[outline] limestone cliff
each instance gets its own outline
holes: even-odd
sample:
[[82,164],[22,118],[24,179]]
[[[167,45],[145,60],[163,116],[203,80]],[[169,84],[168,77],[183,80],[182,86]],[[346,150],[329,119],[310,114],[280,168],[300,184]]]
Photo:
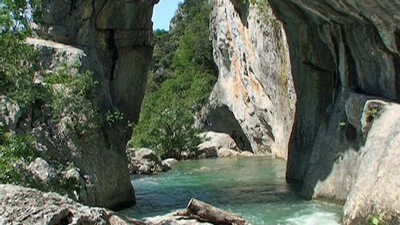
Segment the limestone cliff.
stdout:
[[[344,200],[349,192],[352,182],[355,167],[358,157],[356,153],[363,143],[361,132],[354,127],[349,126],[339,132],[338,123],[347,121],[344,104],[349,92],[371,95],[397,101],[399,97],[399,31],[398,20],[400,4],[395,1],[330,1],[272,0],[270,3],[278,17],[284,22],[291,54],[292,69],[295,86],[298,96],[296,108],[296,121],[293,130],[290,148],[287,175],[289,179],[304,182],[303,190],[304,194],[310,196],[327,196]],[[337,161],[338,155],[344,155],[343,160]],[[331,188],[323,187],[329,183]],[[317,189],[313,189],[318,182]]]
[[[368,134],[368,130],[378,129],[373,126],[386,126],[381,123],[374,124],[371,129],[371,112],[375,112],[375,104],[370,103],[371,99],[399,102],[400,46],[400,2],[390,0],[376,1],[295,0],[243,1],[214,0],[214,12],[212,17],[214,50],[215,58],[220,70],[219,80],[213,91],[209,117],[209,122],[228,115],[237,121],[255,152],[259,153],[265,151],[286,159],[284,151],[288,151],[287,179],[301,184],[303,195],[309,198],[326,198],[348,203],[345,216],[347,224],[365,224],[368,213],[379,213],[384,209],[388,209],[392,215],[398,215],[399,207],[388,207],[391,197],[399,198],[389,193],[389,199],[377,193],[372,196],[356,194],[357,192],[364,193],[378,187],[373,185],[364,185],[368,177],[365,168],[376,160],[378,165],[367,171],[371,174],[395,173],[390,168],[395,167],[397,162],[388,160],[386,155],[392,155],[393,142]],[[382,179],[378,179],[382,191],[392,193],[399,185],[388,180],[386,184]],[[279,32],[279,22],[275,22],[274,15],[283,23],[284,32]],[[377,146],[370,146],[372,142],[381,146],[381,153],[373,153]],[[293,104],[296,100],[293,129],[291,128]],[[387,135],[394,136],[397,131],[394,127]],[[251,124],[257,124],[261,128],[255,132]],[[374,201],[379,210],[371,210]],[[373,156],[365,157],[363,152],[370,152]],[[296,97],[291,86],[292,78]],[[289,51],[290,60],[285,58]],[[287,133],[280,133],[281,128]],[[256,141],[258,132],[260,139]],[[288,135],[291,131],[290,142]]]
[[228,133],[235,138],[240,149],[253,151],[258,154],[268,153],[287,160],[287,149],[293,120],[296,97],[294,90],[286,35],[281,24],[275,17],[270,8],[261,8],[253,4],[247,4],[242,1],[219,0],[214,2],[213,11],[211,16],[212,38],[214,49],[214,57],[219,69],[218,81],[211,94],[211,101],[205,121],[207,129]]
[[378,99],[368,99],[364,105],[362,117],[359,121],[362,121],[361,128],[367,138],[365,144],[360,150],[358,163],[356,168],[357,174],[351,191],[347,199],[344,209],[344,224],[365,224],[373,217],[379,218],[383,224],[400,224],[400,204],[398,200],[400,197],[398,190],[400,186],[400,173],[398,173],[400,154],[399,150],[400,146],[400,105],[398,104],[385,102]]
[[[77,167],[78,177],[83,182],[83,188],[77,197],[82,202],[86,204],[105,207],[120,207],[135,202],[134,191],[129,178],[125,148],[131,134],[130,129],[125,129],[128,122],[137,122],[141,106],[153,49],[151,45],[152,33],[152,24],[151,19],[153,7],[159,0],[98,0],[92,1],[80,0],[62,1],[42,0],[41,5],[41,18],[35,18],[38,36],[50,41],[30,40],[40,51],[40,66],[47,71],[56,71],[63,62],[71,63],[75,61],[81,62],[84,70],[92,70],[96,83],[93,102],[100,116],[99,120],[102,125],[99,133],[83,133],[77,135],[70,132],[70,118],[64,114],[58,124],[50,124],[45,120],[39,120],[31,121],[33,126],[23,132],[33,132],[37,139],[37,146],[49,159],[64,162],[71,162]],[[120,124],[110,124],[110,116],[115,112],[122,112],[123,118]],[[21,123],[23,118],[16,118]],[[74,114],[69,110],[66,114]],[[64,104],[75,104],[72,102]]]
[[[359,1],[343,0],[272,0],[266,1],[214,0],[211,20],[214,57],[220,72],[218,81],[213,90],[210,103],[202,122],[206,129],[229,133],[236,138],[240,148],[258,153],[269,153],[288,160],[287,179],[302,184],[302,193],[309,198],[327,198],[347,202],[345,217],[346,224],[363,224],[370,213],[389,212],[390,216],[399,216],[398,205],[387,206],[390,200],[395,201],[398,195],[394,194],[383,195],[375,191],[378,187],[384,193],[398,190],[398,184],[387,177],[398,178],[393,169],[397,165],[396,156],[398,130],[396,123],[389,119],[398,106],[380,102],[398,102],[400,95],[400,55],[400,5],[398,1],[388,0]],[[44,0],[43,5],[43,17],[39,24],[39,36],[78,47],[89,57],[86,67],[93,70],[99,85],[95,101],[100,107],[101,113],[118,108],[130,121],[137,121],[152,50],[151,43],[151,8],[156,1],[135,0],[54,1]],[[107,190],[92,192],[107,195],[90,203],[100,205],[113,205],[103,200],[112,198],[115,204],[124,200],[133,192],[129,188],[119,191],[119,187],[128,187],[129,179],[124,173],[115,174],[115,169],[112,176],[120,176],[113,185],[107,186],[104,175],[92,180]],[[106,131],[104,142],[108,144],[107,149],[122,157],[120,162],[124,162],[123,150],[125,137],[114,130]],[[96,158],[93,163],[99,171],[106,170],[106,154],[99,157],[95,151],[88,151],[88,158]],[[385,138],[379,135],[383,126],[390,127]],[[373,181],[367,177],[374,173]],[[376,211],[370,207],[377,203]]]

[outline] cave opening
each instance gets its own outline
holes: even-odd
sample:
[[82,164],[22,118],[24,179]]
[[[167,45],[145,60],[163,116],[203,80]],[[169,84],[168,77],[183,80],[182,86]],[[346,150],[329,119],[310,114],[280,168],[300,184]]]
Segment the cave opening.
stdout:
[[212,131],[216,132],[229,134],[233,138],[240,150],[253,152],[250,142],[247,137],[238,121],[235,117],[232,111],[225,105],[221,105],[213,108],[208,112],[206,117],[203,121],[203,125],[202,129],[208,131]]

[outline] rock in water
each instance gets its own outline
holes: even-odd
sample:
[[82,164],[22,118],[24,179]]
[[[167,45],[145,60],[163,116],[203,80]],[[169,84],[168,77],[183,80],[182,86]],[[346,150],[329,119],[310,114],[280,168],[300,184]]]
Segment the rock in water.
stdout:
[[214,146],[217,149],[219,149],[223,147],[237,150],[238,148],[237,144],[235,141],[229,134],[216,132],[208,131],[210,132],[205,132],[200,134],[201,139],[203,140],[204,145],[210,146]]
[[160,157],[152,150],[151,149],[143,148],[137,149],[129,148],[127,151],[129,163],[128,167],[131,174],[150,174],[167,171],[171,169],[170,165],[166,162],[162,161]]

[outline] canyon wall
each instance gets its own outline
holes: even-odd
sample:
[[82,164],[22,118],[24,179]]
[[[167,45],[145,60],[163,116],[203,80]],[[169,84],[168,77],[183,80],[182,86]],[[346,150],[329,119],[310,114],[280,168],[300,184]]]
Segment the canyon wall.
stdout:
[[287,150],[295,109],[296,96],[294,91],[289,54],[285,33],[282,25],[275,17],[270,8],[260,8],[256,5],[246,4],[241,1],[218,0],[213,2],[213,11],[211,17],[211,33],[214,49],[214,57],[219,70],[218,80],[212,91],[210,104],[205,122],[208,129],[227,133],[234,137],[239,147],[243,150],[252,151],[257,154],[269,154],[287,160]]
[[[128,172],[127,160],[125,151],[127,142],[131,136],[131,128],[126,125],[130,122],[137,123],[147,80],[147,73],[151,62],[153,50],[152,43],[152,24],[151,19],[154,5],[159,0],[96,0],[92,1],[82,0],[64,1],[42,0],[41,5],[41,18],[35,18],[37,36],[48,41],[32,39],[28,41],[40,50],[40,67],[49,73],[57,71],[64,62],[71,64],[77,62],[82,64],[82,71],[88,70],[93,72],[95,86],[92,101],[101,126],[98,133],[81,132],[77,135],[70,131],[71,119],[68,115],[58,115],[62,117],[58,124],[51,124],[44,120],[35,120],[31,128],[37,139],[37,146],[41,146],[43,156],[47,161],[70,162],[76,167],[77,178],[83,186],[78,192],[77,201],[90,205],[115,208],[130,205],[135,202],[135,195]],[[75,104],[72,102],[64,104]]]
[[[211,21],[212,27],[215,59],[220,71],[219,79],[212,93],[209,120],[211,127],[224,114],[236,119],[252,148],[255,153],[268,153],[288,160],[287,178],[290,182],[300,184],[304,197],[326,199],[347,203],[345,211],[346,224],[364,224],[369,216],[381,214],[385,211],[393,218],[399,215],[399,208],[388,205],[397,198],[394,193],[398,188],[398,183],[379,181],[379,187],[374,180],[376,174],[388,173],[387,177],[398,177],[391,169],[397,165],[397,159],[387,160],[387,155],[393,155],[393,143],[386,138],[378,139],[368,132],[384,124],[376,122],[381,100],[387,104],[393,104],[399,100],[400,78],[400,27],[399,22],[400,3],[396,1],[311,1],[305,0],[235,1],[216,0]],[[368,196],[368,190],[379,189],[379,193],[388,193],[393,199],[378,194]],[[367,165],[378,164],[369,170],[369,177],[365,171]],[[394,128],[387,135],[395,137],[398,131]],[[284,32],[279,32],[280,22],[284,25]],[[386,124],[396,127],[393,115],[393,121]],[[377,153],[376,145],[380,146],[381,152]],[[285,58],[289,53],[290,61]],[[372,182],[366,186],[364,182]],[[296,95],[293,90],[292,81]]]
[[[396,204],[389,205],[400,198],[394,193],[398,188],[398,182],[391,182],[398,177],[394,169],[398,164],[396,155],[398,130],[396,109],[399,98],[400,70],[400,2],[388,0],[373,1],[297,0],[244,1],[240,0],[214,0],[211,18],[212,39],[214,48],[214,57],[220,72],[218,81],[212,92],[210,103],[200,119],[206,129],[226,132],[236,137],[240,148],[260,154],[268,153],[288,161],[287,179],[301,185],[303,195],[309,198],[325,198],[346,203],[344,216],[346,224],[363,224],[370,215],[379,215],[386,211],[391,219],[398,217],[400,209]],[[38,31],[40,37],[76,47],[85,53],[84,67],[92,70],[98,83],[94,100],[102,114],[119,109],[132,123],[137,121],[146,82],[146,75],[152,55],[151,38],[151,21],[152,7],[158,0],[107,1],[103,0],[52,1],[44,0]],[[122,132],[116,127],[104,131],[98,148],[89,145],[81,150],[82,156],[72,156],[85,175],[93,175],[87,179],[93,183],[90,196],[85,203],[103,206],[114,206],[134,199],[126,168],[125,144],[131,132]],[[387,127],[387,133],[380,131]]]
[[[296,121],[293,132],[289,155],[288,168],[288,178],[293,180],[304,181],[311,183],[310,190],[303,190],[309,192],[318,180],[325,180],[331,169],[338,154],[349,153],[340,164],[356,164],[356,158],[352,157],[362,143],[360,132],[353,128],[346,128],[345,133],[346,139],[341,139],[342,134],[337,128],[341,121],[346,122],[345,107],[344,103],[351,92],[375,96],[396,101],[399,97],[398,83],[399,71],[398,41],[399,39],[397,19],[399,4],[393,1],[344,1],[340,3],[333,1],[272,1],[271,4],[276,13],[284,23],[288,38],[291,55],[292,68],[298,99],[296,110]],[[314,177],[313,173],[321,173],[319,177]],[[320,172],[325,170],[325,176]]]

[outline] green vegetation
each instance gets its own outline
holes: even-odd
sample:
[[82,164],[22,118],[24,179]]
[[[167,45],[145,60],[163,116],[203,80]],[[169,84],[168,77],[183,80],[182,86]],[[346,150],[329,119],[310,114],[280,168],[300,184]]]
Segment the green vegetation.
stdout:
[[[26,168],[36,157],[43,157],[52,164],[52,159],[42,156],[36,149],[35,145],[37,141],[28,128],[16,131],[7,126],[4,116],[9,115],[9,109],[5,102],[18,106],[20,119],[26,121],[32,125],[36,122],[32,112],[36,110],[43,111],[48,108],[48,114],[46,120],[47,125],[57,124],[63,116],[70,118],[70,128],[80,136],[89,130],[98,128],[95,113],[90,101],[94,81],[90,72],[79,73],[79,64],[71,66],[63,65],[57,72],[50,74],[44,74],[37,65],[38,52],[34,47],[26,44],[24,40],[32,34],[29,26],[29,19],[25,12],[30,8],[35,8],[38,2],[37,0],[27,1],[23,0],[19,1],[5,0],[0,5],[0,93],[2,99],[0,125],[0,183],[8,183],[34,187],[64,193],[68,193],[79,186],[77,180],[57,177],[45,184],[27,172]],[[64,165],[54,162],[54,166],[58,171],[58,176],[62,176],[62,172],[72,163],[66,162]]]
[[94,131],[99,127],[99,123],[97,120],[97,112],[89,100],[92,96],[92,91],[95,84],[92,73],[88,71],[79,73],[79,70],[81,66],[78,62],[70,66],[64,64],[53,74],[51,74],[44,78],[43,86],[47,95],[45,103],[52,109],[52,120],[56,123],[62,118],[67,116],[71,119],[70,128],[75,131],[76,135],[80,136],[89,131]]
[[370,117],[372,120],[375,119],[379,118],[380,112],[380,108],[370,108],[372,109],[367,109],[366,112],[367,117]]
[[378,215],[376,215],[369,217],[368,222],[369,225],[384,225],[386,224],[384,219],[384,215],[382,214]]
[[149,78],[149,86],[143,106],[140,120],[135,128],[131,147],[148,147],[153,149],[163,158],[171,157],[180,158],[182,152],[194,151],[199,142],[197,135],[198,131],[193,128],[194,120],[194,114],[200,110],[207,102],[218,73],[212,55],[212,46],[209,37],[209,19],[211,8],[207,1],[185,1],[181,6],[178,13],[173,20],[173,29],[169,32],[157,30],[155,34],[156,43],[153,64]]
[[[26,107],[30,104],[34,103],[36,99],[40,99],[44,98],[44,88],[33,83],[33,78],[35,70],[32,63],[38,55],[32,47],[24,44],[25,38],[29,35],[28,20],[18,12],[25,11],[28,7],[27,1],[5,1],[2,5],[0,11],[0,24],[1,28],[0,35],[0,95],[8,97],[19,103],[21,107]],[[34,159],[37,155],[33,149],[34,138],[30,135],[13,135],[6,129],[4,121],[0,121],[0,183],[25,183],[29,182],[24,174],[20,165],[29,162]],[[6,106],[2,104],[2,114],[8,114]]]

